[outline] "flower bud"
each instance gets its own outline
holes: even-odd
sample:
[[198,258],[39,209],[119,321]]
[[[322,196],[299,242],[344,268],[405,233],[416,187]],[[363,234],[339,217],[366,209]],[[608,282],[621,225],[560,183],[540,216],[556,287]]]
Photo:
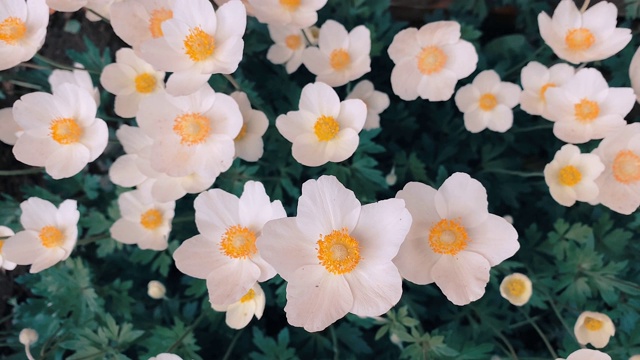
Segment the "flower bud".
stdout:
[[392,167],[391,171],[390,172],[385,178],[386,183],[390,186],[391,186],[395,185],[397,181],[397,177],[395,173],[395,167]]
[[154,299],[163,299],[166,293],[166,289],[164,285],[160,282],[155,280],[153,280],[148,283],[148,292],[147,292],[150,297]]
[[28,346],[37,342],[38,338],[38,334],[34,329],[28,328],[24,328],[19,334],[19,339],[20,343],[26,346]]

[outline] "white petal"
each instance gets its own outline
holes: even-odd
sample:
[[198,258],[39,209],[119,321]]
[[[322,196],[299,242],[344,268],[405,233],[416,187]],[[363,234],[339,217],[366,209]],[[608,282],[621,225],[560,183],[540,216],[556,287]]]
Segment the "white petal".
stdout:
[[432,269],[432,275],[436,283],[445,295],[449,301],[456,305],[461,306],[466,305],[481,298],[484,294],[486,285],[489,281],[489,277],[490,264],[484,257],[476,253],[463,251],[456,256],[442,256]]
[[359,316],[364,317],[380,316],[384,314],[400,300],[402,293],[402,279],[395,265],[390,262],[386,262],[378,263],[374,261],[369,261],[365,257],[352,272],[344,275],[351,289],[353,296],[353,306],[350,310],[350,312]]
[[460,219],[462,225],[469,228],[480,224],[485,221],[488,215],[488,203],[486,190],[482,184],[465,173],[454,173],[441,186],[435,196],[435,204],[439,214],[444,219]]
[[514,227],[503,218],[492,214],[489,214],[485,221],[476,227],[467,228],[470,240],[466,249],[466,251],[476,252],[486,258],[491,266],[495,266],[514,255],[519,248],[518,235]]

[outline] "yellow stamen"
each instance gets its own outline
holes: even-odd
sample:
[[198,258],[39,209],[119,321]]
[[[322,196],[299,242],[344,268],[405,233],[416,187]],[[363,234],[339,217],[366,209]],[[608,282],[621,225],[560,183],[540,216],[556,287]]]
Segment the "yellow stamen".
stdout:
[[167,9],[163,8],[152,10],[148,28],[153,38],[159,38],[163,36],[163,32],[161,26],[164,21],[168,20],[173,18],[173,14],[172,10]]
[[572,165],[567,165],[560,169],[558,174],[558,178],[559,182],[563,185],[572,187],[579,183],[582,179],[582,175],[579,169]]
[[2,248],[4,245],[4,240],[0,240],[0,255],[2,252]]
[[497,100],[496,96],[490,93],[486,93],[482,95],[481,96],[479,100],[479,106],[481,110],[486,111],[490,111],[494,109],[497,105]]
[[228,227],[223,235],[220,244],[220,251],[228,257],[237,259],[242,257],[242,259],[250,257],[257,253],[257,249],[255,244],[256,240],[256,234],[247,228],[239,225]]
[[421,73],[425,75],[428,75],[440,72],[446,64],[448,58],[442,49],[436,46],[430,46],[423,48],[418,57],[418,68]]
[[586,317],[584,321],[584,325],[587,330],[592,331],[596,331],[600,330],[603,326],[604,325],[602,321],[590,317]]
[[280,5],[284,7],[289,11],[295,11],[300,5],[301,0],[279,0]]
[[16,45],[26,35],[27,29],[26,24],[20,18],[14,17],[9,17],[0,22],[0,40],[10,45]]
[[461,224],[459,220],[454,220],[442,219],[430,229],[429,236],[429,244],[432,250],[436,253],[446,255],[456,255],[467,247],[469,240],[468,235],[465,228]]
[[546,99],[545,94],[549,87],[554,87],[558,86],[554,83],[549,82],[542,86],[539,92],[539,95],[542,101],[546,103]]
[[39,237],[43,246],[47,248],[59,247],[63,244],[64,240],[64,236],[63,232],[54,226],[45,226],[40,230]]
[[147,94],[153,92],[156,87],[157,83],[157,79],[153,74],[149,73],[143,73],[136,76],[135,81],[135,85],[137,93]]
[[244,303],[253,300],[255,297],[255,291],[252,289],[250,289],[240,300],[241,303]]
[[565,42],[568,48],[573,51],[583,51],[589,49],[595,42],[595,37],[592,32],[588,29],[584,28],[575,28],[567,31],[565,38]]
[[140,217],[140,223],[145,229],[150,230],[154,230],[161,226],[163,222],[163,215],[159,210],[155,209],[150,209],[143,213]]
[[234,141],[238,141],[242,139],[246,136],[247,130],[247,126],[245,122],[242,127],[239,133],[235,138]]
[[210,119],[198,113],[186,113],[175,118],[174,122],[173,131],[181,137],[181,144],[189,146],[203,143],[209,135],[211,129],[210,124]]
[[526,291],[526,287],[525,283],[522,279],[515,278],[511,279],[510,279],[506,285],[506,287],[508,291],[511,296],[518,297],[522,296],[525,292]]
[[199,27],[191,29],[189,35],[184,39],[183,44],[185,49],[185,53],[189,56],[192,61],[197,62],[205,60],[211,56],[215,49],[215,39]]
[[612,165],[612,170],[614,178],[619,182],[624,184],[628,184],[640,181],[640,157],[631,150],[621,150],[616,156]]
[[66,145],[76,143],[79,141],[83,134],[83,130],[77,122],[72,118],[58,118],[51,121],[50,128],[51,134],[51,138],[60,144]]
[[349,65],[351,61],[349,53],[343,49],[336,49],[331,52],[329,62],[330,60],[330,65],[333,69],[337,71],[341,71],[345,69]]
[[582,123],[589,123],[595,120],[598,116],[600,111],[599,106],[597,102],[593,101],[583,98],[580,102],[574,105],[574,113],[576,120]]
[[333,230],[330,234],[323,236],[318,241],[317,256],[321,264],[331,273],[336,275],[340,275],[348,273],[355,269],[361,259],[359,251],[359,244],[357,240],[350,236],[347,229],[345,228],[339,230]]
[[301,36],[299,35],[290,35],[285,38],[285,43],[288,48],[293,51],[297,50],[301,47],[302,43]]
[[333,139],[337,135],[340,130],[339,123],[331,116],[325,116],[323,115],[318,118],[314,126],[314,132],[316,136],[319,141],[329,141]]

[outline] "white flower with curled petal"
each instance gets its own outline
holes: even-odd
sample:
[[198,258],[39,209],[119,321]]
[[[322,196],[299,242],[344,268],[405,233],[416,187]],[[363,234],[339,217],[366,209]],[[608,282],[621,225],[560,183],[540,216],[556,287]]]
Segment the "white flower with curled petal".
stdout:
[[254,14],[259,21],[271,25],[280,25],[278,26],[289,25],[294,26],[300,29],[314,25],[317,21],[317,11],[326,5],[327,0],[247,0],[253,7]]
[[260,111],[252,109],[247,95],[243,92],[236,91],[230,95],[238,104],[243,120],[243,125],[239,133],[234,140],[236,156],[246,161],[254,162],[259,160],[262,156],[264,152],[264,146],[262,138],[268,127],[269,122],[265,114]]
[[473,133],[477,133],[485,129],[503,133],[510,129],[513,124],[513,113],[512,108],[518,105],[521,91],[518,85],[508,82],[502,82],[498,74],[492,70],[485,70],[480,73],[474,78],[473,82],[460,88],[456,94],[455,100],[456,105],[460,111],[464,113],[464,125],[467,130]]
[[262,238],[256,243],[263,256],[287,283],[287,302],[285,310],[289,324],[301,327],[310,332],[320,331],[349,313],[364,317],[380,316],[385,313],[400,300],[402,293],[402,278],[392,261],[411,226],[411,217],[402,200],[390,199],[362,206],[353,192],[347,189],[333,176],[322,176],[317,180],[308,180],[303,184],[296,217],[274,220],[265,225]]
[[460,24],[454,21],[439,21],[423,25],[419,30],[415,28],[410,28],[400,31],[394,38],[388,50],[388,54],[395,65],[391,74],[391,82],[394,93],[406,101],[415,100],[418,96],[429,101],[445,101],[451,98],[458,80],[465,78],[475,71],[478,60],[478,55],[473,45],[467,41],[461,39]]
[[629,74],[632,87],[636,95],[638,103],[640,100],[640,46],[634,54],[630,64],[629,70]]
[[[580,349],[575,351],[569,355],[566,359],[559,358],[555,360],[611,360],[611,357],[605,353],[601,352],[597,350],[585,349]],[[629,360],[635,360],[634,358]]]
[[610,337],[615,335],[615,327],[610,317],[605,314],[596,312],[584,311],[579,316],[574,326],[574,334],[579,344],[584,345],[590,344],[597,348],[603,348],[609,343]]
[[183,242],[173,254],[176,266],[183,273],[197,278],[206,279],[211,303],[219,307],[232,305],[248,292],[257,281],[263,282],[273,277],[276,273],[272,266],[265,261],[256,247],[256,242],[262,235],[263,226],[270,220],[285,217],[286,213],[280,201],[271,202],[262,184],[258,182],[248,181],[240,198],[219,189],[214,189],[201,193],[194,202],[195,212],[195,219],[199,234]]
[[489,213],[486,190],[480,182],[463,173],[453,173],[438,190],[419,182],[409,182],[395,197],[404,200],[413,218],[413,224],[394,261],[403,277],[412,282],[421,285],[435,283],[453,304],[461,306],[477,300],[483,296],[490,277],[490,268],[513,256],[519,248],[518,235],[514,227],[503,218]]
[[532,295],[532,282],[526,275],[519,273],[513,273],[504,278],[500,285],[500,292],[501,296],[509,301],[513,305],[518,306],[522,306],[528,302]]
[[173,18],[173,9],[175,0],[123,0],[112,5],[110,10],[111,14],[111,24],[116,35],[138,52],[140,44],[150,39],[163,37],[162,23],[167,20]]
[[369,29],[362,25],[356,27],[350,32],[341,24],[333,20],[327,20],[320,29],[318,47],[305,48],[302,59],[304,64],[316,77],[316,82],[323,82],[333,87],[337,87],[359,78],[371,71],[370,65],[371,37]]
[[78,173],[90,162],[94,161],[105,150],[108,140],[108,128],[104,121],[96,118],[97,106],[90,93],[74,84],[62,84],[56,88],[56,92],[52,95],[44,92],[36,92],[24,95],[14,103],[13,110],[14,119],[24,131],[17,140],[13,150],[17,160],[32,166],[44,166],[47,173],[55,179],[68,178]]
[[614,55],[624,48],[632,38],[630,29],[616,28],[618,11],[616,5],[605,1],[599,2],[582,13],[578,9],[573,0],[562,0],[555,9],[552,18],[543,11],[538,15],[538,23],[541,36],[545,42],[559,58],[575,64],[606,59]]
[[0,226],[0,268],[6,270],[14,270],[17,264],[8,260],[3,257],[2,249],[6,240],[16,234],[11,229],[5,226]]
[[[49,76],[48,81],[54,94],[56,93],[56,88],[63,84],[68,83],[76,85],[91,94],[98,107],[100,104],[100,94],[98,88],[94,86],[90,75],[88,71],[80,69],[72,70],[73,71],[57,69],[52,71],[51,75]],[[77,66],[82,66],[79,64],[74,64]]]
[[121,48],[116,53],[116,63],[109,64],[104,68],[100,77],[100,82],[107,91],[115,95],[115,106],[114,110],[116,114],[124,118],[131,118],[136,116],[140,102],[145,97],[164,89],[164,81],[165,73],[160,71],[156,71],[152,66],[137,56],[132,49],[126,48]]
[[242,58],[244,44],[243,37],[246,26],[246,12],[243,4],[238,1],[232,1],[224,4],[216,12],[208,0],[191,0],[188,6],[173,6],[173,17],[162,22],[161,28],[164,36],[147,40],[140,45],[140,56],[158,70],[173,72],[166,83],[166,91],[174,95],[187,95],[196,91],[206,83],[212,74],[229,74],[234,72]]
[[13,116],[13,108],[5,108],[0,110],[0,141],[6,144],[10,145],[14,145],[19,137],[22,133],[22,129],[18,123],[15,120]]
[[212,307],[215,311],[226,312],[225,322],[230,328],[239,330],[247,326],[254,316],[258,319],[262,317],[264,310],[266,301],[264,292],[258,283],[255,283],[251,289],[236,302],[227,306],[220,306],[212,303]]
[[532,115],[539,115],[550,121],[553,117],[548,114],[547,107],[546,92],[549,88],[562,86],[575,75],[575,70],[572,66],[562,63],[556,64],[548,68],[541,64],[535,61],[531,61],[521,70],[521,82],[523,90],[520,96],[520,106],[522,110]]
[[49,9],[44,0],[3,0],[0,6],[0,71],[8,69],[32,58],[44,43],[49,17]]
[[545,166],[544,172],[545,180],[552,196],[557,202],[564,206],[573,206],[576,201],[592,202],[598,197],[599,189],[594,180],[603,172],[605,168],[599,157],[593,154],[581,154],[579,147],[569,144],[565,144],[555,155],[553,161]]
[[267,59],[275,64],[285,64],[285,68],[288,74],[295,72],[299,68],[302,63],[303,53],[307,46],[302,30],[293,26],[286,26],[268,25],[268,29],[271,37],[275,44],[270,47],[267,54]]
[[380,127],[380,116],[379,114],[389,107],[390,103],[389,96],[385,93],[380,91],[376,91],[372,82],[368,80],[363,80],[356,85],[346,99],[359,99],[363,101],[367,107],[367,115],[365,123],[363,127],[364,130],[368,130],[378,128]]
[[341,162],[353,155],[359,143],[359,134],[365,122],[367,113],[366,106],[362,100],[352,99],[341,102],[335,91],[329,85],[322,83],[307,84],[303,89],[299,104],[299,111],[291,111],[284,115],[280,115],[276,120],[276,126],[281,134],[289,141],[293,143],[292,150],[293,157],[300,163],[306,166],[319,166],[329,162]]
[[30,272],[36,273],[48,268],[68,258],[76,244],[78,233],[77,225],[80,215],[77,209],[77,204],[75,200],[64,200],[58,208],[48,201],[33,197],[19,204],[22,212],[20,219],[21,224],[25,230],[19,232],[4,242],[2,250],[5,259],[20,265],[31,265]]
[[624,118],[631,110],[635,102],[635,96],[631,88],[610,88],[607,82],[598,70],[591,68],[585,68],[580,70],[568,81],[563,86],[548,88],[547,93],[547,110],[551,120],[555,122],[553,129],[554,135],[561,140],[569,143],[580,144],[596,139],[601,139],[616,130],[623,127],[626,123]]

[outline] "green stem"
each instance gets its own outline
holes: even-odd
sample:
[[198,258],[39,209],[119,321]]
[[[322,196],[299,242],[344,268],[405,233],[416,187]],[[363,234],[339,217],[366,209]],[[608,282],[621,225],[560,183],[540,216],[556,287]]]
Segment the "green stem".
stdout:
[[526,178],[531,177],[544,177],[544,173],[535,172],[529,173],[531,172],[526,172],[516,171],[501,169],[487,169],[482,172],[489,173],[495,173],[511,175],[518,176]]
[[5,80],[9,83],[20,86],[22,87],[40,91],[44,90],[42,86],[25,82],[17,80],[9,79],[11,80]]
[[195,328],[204,317],[205,316],[205,312],[201,312],[201,313],[197,319],[189,326],[176,342],[171,345],[166,352],[169,353],[173,353],[173,351],[179,347],[182,342]]
[[237,91],[241,91],[241,88],[239,84],[231,75],[227,74],[223,74],[223,75],[231,84]]
[[516,129],[513,130],[512,133],[520,133],[525,132],[538,130],[545,129],[551,129],[553,128],[553,124],[543,124],[545,125],[541,125],[535,126],[522,128]]
[[542,339],[545,345],[549,351],[552,356],[553,359],[557,359],[558,357],[557,353],[554,350],[549,341],[535,321],[523,310],[519,307],[518,308],[518,309],[532,326]]
[[519,71],[527,64],[531,61],[536,59],[539,54],[543,51],[546,45],[542,45],[532,54],[525,60],[505,72],[502,78],[506,78],[514,72]]
[[35,167],[37,168],[32,168],[16,170],[0,170],[0,176],[10,176],[25,175],[36,174],[40,173],[45,169],[40,167]]
[[562,317],[559,310],[556,306],[552,298],[549,295],[548,300],[548,301],[550,305],[556,316],[559,320],[569,335],[575,340],[575,336],[574,333]]
[[34,58],[54,67],[60,69],[73,71],[74,70],[82,70],[87,71],[94,74],[99,74],[98,72],[82,68],[78,68],[76,67],[63,64],[50,59],[44,56],[39,54],[35,54]]
[[[488,322],[484,322],[495,334],[498,338],[500,338],[507,348],[508,350],[508,355],[514,360],[519,360],[514,348],[508,339],[503,335],[501,331],[497,329],[489,323]],[[476,314],[480,320],[481,324],[482,322],[482,314],[477,311],[478,310],[472,309]],[[467,316],[471,319],[473,318],[469,315]]]
[[100,240],[107,239],[109,238],[107,234],[101,234],[103,235],[99,235],[83,239],[82,239],[77,242],[77,246],[84,246],[95,242]]
[[222,360],[227,360],[229,359],[236,344],[240,336],[244,330],[244,328],[236,333],[232,339]]
[[339,354],[339,350],[336,333],[335,332],[334,326],[330,326],[329,328],[332,341],[334,356],[334,360],[339,360],[340,358]]

